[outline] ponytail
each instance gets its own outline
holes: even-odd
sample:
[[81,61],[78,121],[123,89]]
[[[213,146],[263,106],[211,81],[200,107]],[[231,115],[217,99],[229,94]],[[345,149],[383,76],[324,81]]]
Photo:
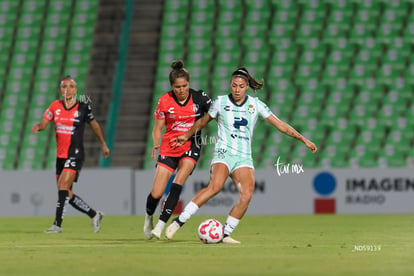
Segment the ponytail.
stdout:
[[245,67],[241,67],[234,71],[232,75],[232,79],[234,79],[236,77],[240,77],[244,79],[248,82],[250,89],[251,87],[254,91],[259,90],[263,87],[264,83],[263,78],[261,83],[255,78],[249,74],[248,70]]

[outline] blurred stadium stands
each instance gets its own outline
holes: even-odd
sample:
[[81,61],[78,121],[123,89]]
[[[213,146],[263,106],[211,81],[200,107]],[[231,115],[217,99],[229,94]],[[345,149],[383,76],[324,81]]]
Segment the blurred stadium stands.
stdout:
[[2,169],[40,169],[46,167],[53,167],[55,160],[55,142],[51,131],[35,135],[31,134],[31,126],[40,120],[45,109],[56,97],[58,81],[63,75],[69,75],[76,76],[78,87],[84,87],[87,74],[90,55],[91,37],[94,31],[94,23],[97,12],[97,2],[84,0],[75,1],[61,1],[33,0],[25,1],[1,0],[0,5],[0,42],[2,66],[1,104],[0,123],[0,162]]
[[[252,144],[257,168],[272,167],[277,157],[289,162],[302,162],[305,168],[317,167],[403,167],[413,164],[414,150],[414,19],[414,0],[169,0],[165,0],[160,20],[159,47],[152,89],[154,97],[147,102],[152,111],[160,95],[170,89],[168,75],[172,60],[183,59],[191,74],[191,86],[205,90],[213,97],[229,92],[229,76],[239,66],[246,66],[256,77],[265,79],[265,88],[254,94],[267,103],[278,117],[290,124],[317,144],[319,151],[314,156],[302,144],[259,122]],[[0,72],[2,76],[0,114],[0,165],[3,169],[52,168],[54,156],[53,134],[30,135],[30,126],[40,118],[46,106],[57,96],[51,92],[61,75],[72,74],[77,76],[78,86],[86,86],[93,33],[100,27],[95,25],[95,18],[103,1],[0,0],[0,59],[3,65]],[[147,113],[148,126],[146,137],[149,144],[142,167],[152,169],[154,162],[151,158],[151,132],[153,121],[151,111]],[[207,143],[198,167],[208,169],[214,144]],[[215,134],[216,126],[212,121],[205,132],[211,137]],[[113,165],[131,166],[132,155]],[[139,9],[140,1],[136,0],[134,5]],[[129,141],[142,138],[129,136]]]

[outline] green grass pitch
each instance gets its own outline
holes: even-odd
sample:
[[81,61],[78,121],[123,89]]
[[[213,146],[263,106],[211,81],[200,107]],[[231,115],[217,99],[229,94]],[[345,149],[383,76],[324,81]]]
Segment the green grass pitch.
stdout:
[[[196,232],[198,225],[207,216],[195,216],[178,232],[174,240],[145,240],[142,232],[143,216],[108,216],[103,219],[101,233],[93,234],[89,218],[80,216],[66,216],[61,234],[46,234],[42,232],[51,225],[52,218],[39,217],[21,218],[0,218],[0,275],[249,275],[414,275],[414,215],[297,215],[295,216],[246,216],[235,231],[233,237],[241,241],[241,245],[230,245],[226,244],[206,245],[199,242]],[[209,216],[224,222],[225,216]]]

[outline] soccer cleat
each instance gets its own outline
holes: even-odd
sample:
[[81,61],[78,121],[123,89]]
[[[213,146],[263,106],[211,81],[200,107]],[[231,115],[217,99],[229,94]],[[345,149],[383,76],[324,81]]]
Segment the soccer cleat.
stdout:
[[239,244],[242,242],[235,240],[229,236],[225,236],[222,241],[222,243],[229,244]]
[[178,221],[178,216],[177,218],[173,220],[173,221],[167,228],[165,233],[167,238],[168,239],[172,239],[173,237],[176,233],[181,227],[180,223]]
[[163,229],[157,226],[151,231],[151,236],[157,239],[160,239],[162,230]]
[[96,233],[100,231],[101,225],[101,221],[104,215],[103,212],[99,211],[98,211],[95,216],[91,219],[93,227],[93,232]]
[[45,229],[45,233],[60,233],[62,232],[62,228],[58,226],[53,224],[53,225],[46,230]]
[[150,240],[152,237],[151,231],[153,230],[153,216],[148,215],[146,214],[145,218],[143,232],[144,230],[144,235],[146,239]]

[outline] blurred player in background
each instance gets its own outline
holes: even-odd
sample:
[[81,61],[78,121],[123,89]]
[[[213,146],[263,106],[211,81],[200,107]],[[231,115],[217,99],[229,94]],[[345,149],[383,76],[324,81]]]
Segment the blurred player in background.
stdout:
[[[148,195],[146,205],[146,213],[144,225],[144,236],[148,239],[154,237],[159,239],[166,223],[172,214],[177,205],[182,188],[185,182],[194,169],[199,158],[201,149],[201,138],[199,132],[193,132],[193,135],[189,136],[190,141],[185,142],[182,147],[171,148],[169,143],[171,139],[187,132],[197,120],[203,117],[210,107],[211,99],[202,91],[197,91],[190,88],[190,76],[182,61],[176,61],[171,64],[172,70],[169,75],[169,79],[172,90],[162,95],[160,98],[154,114],[155,122],[152,134],[153,142],[152,158],[155,158],[158,150],[160,149],[151,193]],[[153,215],[171,177],[176,170],[176,175],[172,183],[169,194],[163,206],[157,225],[153,229]],[[162,130],[165,126],[166,129],[164,134],[162,135]],[[161,144],[159,143],[162,136]]]
[[46,230],[46,233],[60,233],[66,207],[68,202],[76,209],[88,215],[91,219],[94,233],[99,231],[103,213],[92,208],[81,198],[72,191],[73,187],[73,183],[77,181],[84,159],[83,139],[85,123],[89,124],[101,145],[102,153],[106,159],[109,155],[109,150],[106,144],[100,127],[98,123],[95,119],[89,104],[77,101],[76,96],[77,91],[76,82],[70,76],[66,76],[60,83],[59,87],[59,91],[64,100],[57,100],[52,103],[44,113],[42,121],[38,124],[33,125],[32,132],[36,133],[45,129],[52,120],[55,127],[57,147],[56,173],[58,190],[58,198],[56,210],[55,220],[52,226]]
[[212,162],[209,186],[199,191],[187,205],[181,214],[166,228],[166,238],[171,239],[183,224],[207,201],[221,191],[229,175],[230,175],[239,192],[239,200],[231,210],[225,224],[223,243],[241,243],[230,236],[247,210],[255,187],[255,175],[251,151],[251,144],[254,127],[259,116],[282,132],[304,143],[312,152],[316,152],[316,146],[300,134],[289,125],[276,117],[264,103],[257,98],[246,95],[246,91],[250,87],[254,90],[260,90],[264,85],[250,75],[246,68],[241,67],[231,75],[231,94],[218,97],[207,114],[194,125],[187,133],[172,140],[172,146],[180,146],[184,143],[196,132],[206,126],[208,122],[215,118],[218,122],[218,141],[216,145]]

